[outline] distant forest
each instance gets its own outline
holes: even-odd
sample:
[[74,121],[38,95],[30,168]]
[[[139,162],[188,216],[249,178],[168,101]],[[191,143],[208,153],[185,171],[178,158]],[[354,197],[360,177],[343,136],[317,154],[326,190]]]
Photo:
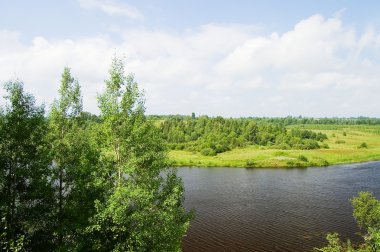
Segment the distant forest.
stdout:
[[307,149],[330,148],[327,144],[322,142],[327,139],[327,135],[322,133],[304,129],[297,127],[306,124],[341,125],[380,125],[380,119],[363,117],[355,118],[323,118],[319,119],[313,118],[295,117],[273,118],[231,118],[200,116],[197,118],[193,112],[192,116],[172,115],[174,116],[149,116],[160,129],[172,150],[186,150],[200,153],[207,156],[211,156],[240,147],[250,145],[269,146],[280,149]]
[[[330,118],[326,117],[322,118],[304,117],[300,116],[296,117],[292,116],[288,116],[286,117],[244,117],[236,118],[236,120],[253,120],[257,122],[263,122],[270,123],[281,124],[285,126],[293,125],[308,124],[335,125],[380,125],[380,118],[366,117],[361,116],[359,117],[351,117],[347,118],[341,117],[332,117]],[[194,113],[190,116],[184,115],[149,115],[149,118],[156,120],[180,119],[185,119],[208,118],[213,118],[206,115],[203,115],[196,117]]]
[[[159,125],[162,133],[172,149],[195,151],[207,156],[213,156],[219,153],[225,152],[237,147],[243,147],[249,145],[274,146],[280,149],[316,149],[321,147],[321,143],[328,138],[326,135],[308,130],[304,130],[296,128],[289,130],[282,124],[278,123],[271,123],[249,119],[226,119],[221,117],[209,118],[211,117],[188,118],[182,118],[174,117],[162,121]],[[323,147],[328,148],[324,144]]]
[[[347,118],[324,118],[298,117],[276,117],[272,118],[266,117],[224,118],[220,116],[214,117],[210,117],[205,115],[197,116],[193,113],[191,116],[183,115],[151,115],[147,118],[155,124],[160,130],[170,149],[175,150],[186,150],[194,152],[198,152],[206,156],[212,156],[240,147],[244,147],[249,145],[268,146],[284,150],[291,149],[296,149],[305,150],[310,149],[329,148],[329,146],[323,141],[327,139],[327,135],[320,132],[302,129],[302,125],[380,125],[380,119],[367,117]],[[84,113],[83,118],[99,123],[102,121],[97,116],[89,113]]]

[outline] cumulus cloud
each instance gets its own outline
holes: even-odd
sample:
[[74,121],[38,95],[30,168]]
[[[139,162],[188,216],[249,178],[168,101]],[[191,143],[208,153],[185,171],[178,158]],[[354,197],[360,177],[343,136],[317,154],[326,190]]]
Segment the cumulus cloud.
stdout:
[[111,0],[78,0],[81,7],[82,7],[89,10],[99,10],[109,15],[125,16],[126,17],[132,20],[142,20],[145,18],[144,17],[140,11],[135,7],[124,3],[118,2]]
[[372,27],[360,34],[353,28],[344,26],[339,16],[327,18],[317,14],[297,23],[292,29],[281,34],[273,32],[266,35],[255,26],[208,24],[195,29],[188,29],[178,33],[161,30],[135,29],[120,31],[121,41],[116,42],[105,35],[85,39],[71,40],[54,40],[42,37],[36,37],[29,43],[22,43],[19,34],[12,31],[0,31],[0,79],[3,81],[16,75],[23,79],[27,88],[41,100],[49,104],[58,91],[60,73],[67,64],[82,84],[86,111],[97,112],[95,94],[101,91],[112,56],[116,53],[126,57],[128,71],[134,73],[139,84],[146,92],[148,114],[189,114],[194,111],[198,114],[233,116],[278,116],[295,115],[318,116],[356,116],[361,115],[378,116],[380,81],[379,61],[380,33]]

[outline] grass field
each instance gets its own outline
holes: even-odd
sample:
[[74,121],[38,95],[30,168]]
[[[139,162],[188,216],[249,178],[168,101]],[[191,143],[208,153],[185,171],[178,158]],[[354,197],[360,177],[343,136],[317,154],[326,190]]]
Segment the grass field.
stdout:
[[[186,151],[178,151],[176,150],[170,151],[169,156],[173,161],[175,166],[223,167],[300,167],[319,166],[380,160],[380,126],[359,126],[355,125],[351,126],[343,125],[302,125],[303,128],[312,130],[318,132],[327,133],[328,139],[323,142],[329,144],[329,149],[301,150],[286,150],[274,149],[269,146],[249,146],[244,148],[240,148],[225,152],[212,157]],[[363,142],[367,144],[367,148],[358,148]]]

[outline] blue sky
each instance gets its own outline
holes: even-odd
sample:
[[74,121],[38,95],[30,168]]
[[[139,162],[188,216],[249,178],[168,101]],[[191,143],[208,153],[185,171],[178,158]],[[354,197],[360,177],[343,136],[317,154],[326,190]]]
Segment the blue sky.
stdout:
[[42,1],[0,0],[0,81],[18,78],[24,80],[25,88],[48,106],[57,95],[60,75],[64,66],[69,66],[81,84],[84,97],[85,109],[97,113],[96,94],[102,91],[111,58],[115,53],[126,58],[126,70],[134,74],[141,88],[145,90],[147,114],[201,114],[231,116],[277,116],[298,115],[319,117],[332,116],[380,116],[380,14],[380,2],[376,1],[240,1],[204,1],[92,0]]

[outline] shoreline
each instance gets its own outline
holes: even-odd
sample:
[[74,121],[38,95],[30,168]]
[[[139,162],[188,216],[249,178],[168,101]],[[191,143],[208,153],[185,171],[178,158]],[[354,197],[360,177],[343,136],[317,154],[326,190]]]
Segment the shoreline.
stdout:
[[213,166],[199,165],[201,166],[193,165],[173,165],[173,168],[230,168],[234,169],[234,168],[255,169],[296,169],[317,168],[324,167],[337,166],[350,165],[359,164],[372,163],[376,162],[380,162],[380,158],[377,159],[351,162],[341,163],[335,163],[324,165],[319,165],[299,166],[271,166],[273,167],[265,166],[257,166],[253,167],[241,166]]
[[[289,149],[287,150],[274,148],[271,146],[249,145],[244,147],[238,148],[212,156],[205,156],[198,152],[183,150],[170,150],[168,154],[169,158],[173,163],[172,166],[177,167],[220,167],[243,168],[276,168],[280,169],[295,168],[320,167],[334,165],[359,163],[375,161],[380,161],[380,134],[379,127],[359,128],[348,126],[336,129],[317,129],[312,126],[304,128],[324,133],[329,137],[323,143],[327,144],[329,148],[310,149],[312,150]],[[366,147],[360,147],[365,142]]]

